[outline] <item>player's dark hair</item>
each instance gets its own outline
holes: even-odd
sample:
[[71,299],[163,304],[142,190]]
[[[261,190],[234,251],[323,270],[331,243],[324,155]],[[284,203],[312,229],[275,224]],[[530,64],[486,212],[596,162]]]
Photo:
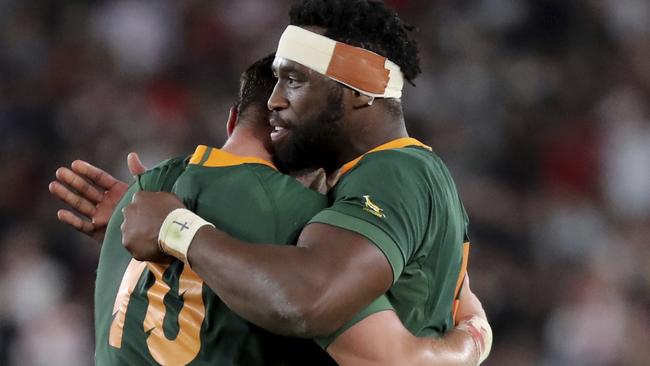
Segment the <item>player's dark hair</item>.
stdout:
[[250,108],[254,106],[266,110],[267,102],[274,88],[276,81],[271,68],[275,55],[276,54],[272,53],[257,61],[247,68],[240,78],[240,86],[239,99],[237,104],[238,114],[240,118],[246,115]]
[[415,28],[404,23],[393,9],[387,7],[382,1],[376,0],[303,0],[294,4],[290,11],[290,23],[299,27],[314,26],[327,29],[324,35],[335,40],[372,51],[385,57],[400,66],[406,80],[411,83],[421,72],[416,41],[409,38],[409,32]]

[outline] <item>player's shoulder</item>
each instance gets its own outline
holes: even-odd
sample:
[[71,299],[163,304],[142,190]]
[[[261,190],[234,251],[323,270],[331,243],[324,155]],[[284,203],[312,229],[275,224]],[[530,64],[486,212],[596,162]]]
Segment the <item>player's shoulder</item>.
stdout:
[[259,162],[251,161],[242,161],[244,162],[214,165],[206,164],[194,164],[190,163],[187,168],[188,172],[192,172],[195,175],[200,175],[208,177],[217,175],[227,177],[231,180],[236,179],[249,179],[254,180],[261,185],[270,186],[286,183],[292,179],[280,172],[270,164],[263,164]]
[[436,164],[441,161],[438,156],[429,148],[418,146],[406,146],[403,147],[372,152],[365,155],[361,161],[366,163],[373,162],[378,162],[391,165],[407,164],[408,166],[419,165],[423,166]]
[[258,180],[257,173],[267,171],[273,172],[275,168],[270,162],[254,157],[248,157],[236,155],[218,148],[211,147],[204,145],[199,145],[196,149],[194,153],[189,159],[186,171],[183,175],[184,179],[190,179],[195,183],[204,183],[209,185],[222,184],[232,184],[233,181],[240,181],[242,185],[247,185],[253,183]]
[[211,147],[204,145],[199,145],[189,160],[189,166],[208,168],[218,168],[235,167],[245,165],[260,165],[275,169],[275,167],[271,162],[258,157],[250,156],[241,156],[219,148]]
[[144,174],[149,174],[162,171],[167,171],[179,169],[185,169],[188,163],[189,155],[183,155],[164,160],[151,168]]
[[319,200],[321,195],[304,187],[293,178],[278,171],[272,163],[255,157],[246,157],[235,155],[223,150],[200,145],[189,160],[189,164],[184,175],[184,179],[190,179],[193,183],[212,186],[225,184],[238,186],[242,189],[249,191],[255,187],[261,189],[270,200],[280,203],[287,202],[286,197],[293,197],[298,200]]
[[151,168],[141,175],[138,179],[142,189],[149,191],[170,191],[177,178],[181,175],[187,166],[189,158],[188,154],[172,158],[163,161]]
[[424,147],[416,146],[407,146],[393,149],[389,149],[367,153],[353,166],[349,167],[345,174],[358,176],[380,174],[384,176],[391,174],[396,174],[403,178],[410,176],[424,175],[437,172],[444,169],[444,165],[439,157],[432,151]]
[[286,202],[285,199],[291,197],[295,197],[295,200],[299,201],[303,199],[310,200],[322,200],[324,196],[319,193],[304,186],[297,180],[291,176],[285,174],[276,170],[266,167],[257,165],[257,166],[252,165],[247,168],[256,175],[261,183],[273,197],[281,202]]
[[367,153],[343,174],[337,188],[339,192],[343,192],[347,189],[356,189],[360,187],[371,187],[385,191],[416,191],[429,192],[442,191],[455,186],[451,173],[440,158],[430,149],[420,146],[407,146],[396,148]]

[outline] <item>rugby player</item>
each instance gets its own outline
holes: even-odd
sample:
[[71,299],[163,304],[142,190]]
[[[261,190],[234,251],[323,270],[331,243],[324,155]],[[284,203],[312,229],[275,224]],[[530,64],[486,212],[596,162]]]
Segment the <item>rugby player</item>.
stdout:
[[[122,247],[120,234],[121,212],[117,210],[109,225],[98,269],[95,304],[97,364],[221,364],[225,365],[330,364],[332,360],[312,342],[273,335],[245,321],[228,309],[189,267],[178,261],[167,264],[146,263],[133,260]],[[222,149],[210,149],[201,145],[189,160],[182,158],[172,159],[143,174],[138,181],[126,194],[119,207],[123,207],[137,190],[171,190],[180,196],[187,205],[214,223],[224,225],[234,235],[252,241],[294,242],[302,226],[328,203],[324,197],[303,187],[292,179],[276,172],[270,162],[268,114],[264,105],[273,88],[274,80],[270,71],[272,58],[267,58],[250,67],[243,76],[239,107],[232,111],[228,126],[230,138]],[[74,162],[73,167],[77,174],[64,168],[56,174],[65,186],[53,181],[51,191],[87,216],[95,218],[94,222],[84,221],[70,212],[60,211],[61,220],[96,238],[101,236],[102,216],[110,212],[126,189],[125,184],[82,162]],[[349,330],[345,336],[355,347],[374,347],[367,336],[368,330],[381,329],[384,342],[391,340],[396,345],[402,344],[413,355],[419,346],[438,355],[433,363],[426,359],[420,360],[432,365],[446,364],[459,365],[474,364],[473,338],[462,332],[449,333],[442,342],[432,343],[415,339],[395,318],[377,314]],[[363,357],[354,351],[337,359],[343,364],[359,364]],[[129,164],[132,172],[141,173],[143,169],[131,155]],[[84,177],[98,183],[107,194],[103,194],[85,181]],[[470,308],[475,300],[467,288]],[[480,304],[466,313],[480,311]],[[67,189],[65,184],[76,189],[80,194]],[[253,231],[249,223],[252,219],[256,224]]]
[[[317,214],[301,232],[297,246],[253,245],[209,224],[187,209],[181,200],[169,193],[138,192],[124,211],[123,243],[136,259],[160,260],[167,254],[189,264],[232,310],[254,323],[275,333],[301,337],[315,337],[336,358],[347,353],[344,332],[372,312],[388,313],[386,304],[375,300],[385,293],[398,316],[413,334],[425,337],[439,336],[453,327],[454,301],[464,280],[467,255],[467,217],[450,174],[440,159],[424,144],[407,136],[400,100],[404,79],[412,82],[419,72],[417,48],[397,14],[378,1],[306,0],[291,8],[291,24],[281,37],[273,67],[279,80],[268,103],[274,130],[271,134],[278,162],[285,168],[296,171],[320,165],[330,173],[340,166],[343,176],[330,193],[334,205]],[[398,353],[394,360],[407,359],[408,355]]]

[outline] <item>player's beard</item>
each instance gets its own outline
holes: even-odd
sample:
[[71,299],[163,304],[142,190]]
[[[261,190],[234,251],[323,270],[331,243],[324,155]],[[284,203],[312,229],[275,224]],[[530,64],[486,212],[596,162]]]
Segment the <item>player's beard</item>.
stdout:
[[298,125],[292,124],[290,128],[290,137],[273,144],[275,152],[275,163],[281,171],[289,173],[302,171],[306,169],[317,168],[323,168],[328,172],[334,171],[341,163],[339,158],[340,154],[340,145],[345,141],[342,129],[342,119],[344,112],[342,102],[343,90],[337,86],[332,88],[328,94],[326,103],[320,106],[320,110],[302,119]]

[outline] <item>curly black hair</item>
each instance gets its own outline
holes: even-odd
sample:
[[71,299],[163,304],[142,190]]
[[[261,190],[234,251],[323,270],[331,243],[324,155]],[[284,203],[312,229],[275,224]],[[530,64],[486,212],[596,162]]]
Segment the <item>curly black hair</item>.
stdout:
[[276,53],[272,53],[250,65],[242,74],[240,78],[240,88],[237,106],[239,116],[242,117],[249,111],[250,107],[256,106],[266,110],[266,104],[276,84],[276,79],[273,74],[271,67]]
[[415,79],[421,72],[420,68],[417,43],[409,37],[409,32],[415,28],[404,23],[393,9],[387,7],[382,1],[374,0],[303,0],[294,4],[289,12],[290,24],[303,27],[308,26],[314,26],[326,29],[325,36],[344,43],[370,50],[387,58],[400,66],[406,80],[412,84]]

